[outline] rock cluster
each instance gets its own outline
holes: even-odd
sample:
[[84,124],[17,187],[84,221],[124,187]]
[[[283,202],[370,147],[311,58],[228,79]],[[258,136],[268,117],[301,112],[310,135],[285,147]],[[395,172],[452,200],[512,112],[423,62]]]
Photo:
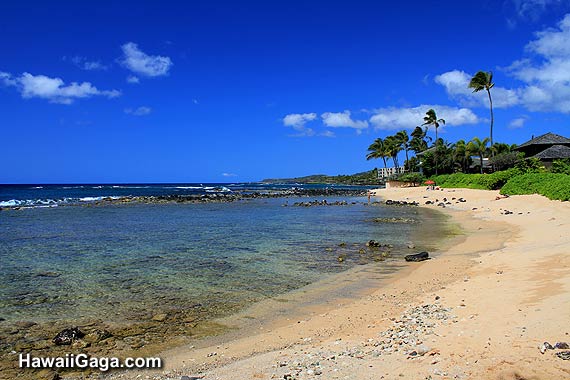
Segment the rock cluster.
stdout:
[[401,205],[419,206],[419,202],[414,201],[410,202],[406,201],[392,200],[389,199],[385,201],[386,206],[387,205],[396,205],[403,206]]

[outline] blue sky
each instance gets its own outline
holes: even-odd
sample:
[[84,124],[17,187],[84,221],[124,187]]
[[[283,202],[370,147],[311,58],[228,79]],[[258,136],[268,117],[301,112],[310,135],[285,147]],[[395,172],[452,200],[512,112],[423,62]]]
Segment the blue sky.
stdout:
[[2,137],[0,183],[159,182],[236,182],[322,173],[343,174],[368,170],[382,163],[365,161],[366,148],[376,138],[420,125],[424,113],[432,106],[447,123],[440,136],[451,141],[487,136],[489,115],[486,94],[473,94],[465,87],[470,75],[481,69],[494,71],[495,140],[518,144],[547,131],[570,136],[570,3],[560,0],[451,1],[430,2],[422,1],[383,2],[355,1],[145,1],[119,2],[103,1],[3,2],[0,6],[0,132]]

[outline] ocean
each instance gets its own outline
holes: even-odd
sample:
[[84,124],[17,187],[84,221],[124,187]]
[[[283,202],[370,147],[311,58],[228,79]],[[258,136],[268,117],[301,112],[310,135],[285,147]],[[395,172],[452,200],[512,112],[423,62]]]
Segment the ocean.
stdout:
[[[207,321],[234,313],[256,302],[283,294],[359,265],[382,265],[390,260],[401,261],[404,254],[410,253],[408,245],[423,222],[422,212],[418,207],[369,204],[366,197],[328,197],[328,205],[294,206],[296,202],[306,202],[314,199],[303,197],[246,199],[227,203],[115,203],[96,205],[96,200],[108,197],[142,196],[180,194],[207,194],[213,192],[269,192],[286,190],[295,187],[323,189],[324,185],[203,184],[59,185],[0,186],[0,201],[5,206],[0,215],[0,330],[8,330],[22,321],[29,321],[44,327],[43,340],[62,326],[101,325],[119,335],[134,324],[145,324],[150,330],[154,315],[166,314],[171,327],[188,320]],[[373,239],[385,245],[379,249],[366,248],[366,242]],[[146,343],[159,338],[164,331],[145,336]],[[13,346],[5,342],[1,348],[4,353]],[[346,201],[345,205],[329,205],[336,201]],[[188,325],[175,333],[188,333]],[[415,241],[419,249],[423,242]]]

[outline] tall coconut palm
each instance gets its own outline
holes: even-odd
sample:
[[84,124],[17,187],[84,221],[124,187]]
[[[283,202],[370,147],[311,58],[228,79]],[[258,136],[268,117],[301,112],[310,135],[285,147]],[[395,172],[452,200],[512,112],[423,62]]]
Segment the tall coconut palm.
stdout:
[[480,173],[483,174],[483,158],[487,151],[488,150],[487,145],[491,139],[487,138],[481,140],[477,137],[474,137],[467,145],[467,149],[470,153],[478,155],[480,160]]
[[424,118],[424,123],[421,125],[428,126],[434,126],[435,130],[436,139],[435,140],[435,145],[436,147],[434,156],[435,164],[435,174],[437,175],[437,157],[438,135],[438,129],[440,125],[445,125],[445,119],[438,119],[435,110],[430,109],[426,112],[426,116]]
[[395,137],[405,152],[406,161],[404,165],[405,168],[407,168],[409,159],[408,153],[411,148],[410,140],[408,134],[405,130],[400,130],[402,131],[397,132],[395,136]]
[[493,110],[493,106],[491,94],[490,89],[495,85],[492,81],[494,73],[490,72],[478,71],[472,78],[468,86],[468,87],[473,89],[473,92],[478,92],[483,90],[487,90],[489,100],[490,108],[490,133],[489,137],[491,146],[494,146],[493,133],[494,117]]
[[387,164],[386,159],[390,155],[387,155],[384,142],[385,141],[380,138],[378,138],[374,140],[374,141],[368,148],[368,152],[370,152],[366,155],[366,159],[368,160],[381,158],[383,161],[385,170],[387,168]]

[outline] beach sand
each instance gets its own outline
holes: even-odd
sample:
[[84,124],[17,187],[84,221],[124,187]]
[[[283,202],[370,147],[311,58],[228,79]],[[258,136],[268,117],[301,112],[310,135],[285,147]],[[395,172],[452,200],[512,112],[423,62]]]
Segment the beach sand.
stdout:
[[[422,188],[376,189],[374,200],[402,200],[419,202],[421,206],[442,210],[465,231],[445,252],[436,252],[431,260],[410,264],[393,275],[382,279],[382,284],[374,292],[350,299],[338,299],[334,305],[313,305],[297,318],[290,316],[257,326],[229,341],[222,341],[203,347],[181,347],[162,353],[166,366],[158,372],[131,372],[113,376],[131,378],[179,379],[183,376],[199,376],[205,379],[551,379],[570,379],[570,361],[564,361],[554,354],[563,350],[547,350],[543,355],[538,348],[543,342],[570,342],[570,203],[553,201],[537,195],[497,199],[498,191],[455,189],[432,191]],[[450,203],[444,208],[436,205],[445,197]],[[436,204],[424,205],[427,200],[437,200]]]

